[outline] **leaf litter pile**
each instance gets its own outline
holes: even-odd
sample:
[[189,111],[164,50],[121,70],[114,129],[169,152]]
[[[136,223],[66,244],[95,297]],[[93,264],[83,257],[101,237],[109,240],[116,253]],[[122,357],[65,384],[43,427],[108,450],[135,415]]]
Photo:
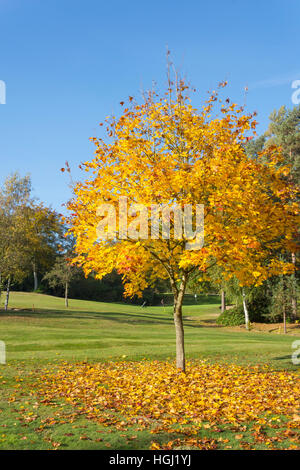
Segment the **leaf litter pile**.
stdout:
[[[135,362],[83,363],[72,364],[63,363],[56,372],[48,371],[41,376],[35,389],[41,402],[47,405],[57,405],[63,401],[73,406],[77,413],[106,426],[115,426],[117,430],[127,429],[129,425],[138,424],[140,430],[149,429],[152,434],[169,433],[182,434],[182,438],[171,440],[162,445],[153,440],[151,449],[169,449],[187,446],[191,448],[208,449],[218,448],[218,443],[227,440],[221,438],[198,438],[199,429],[223,432],[220,427],[229,425],[231,430],[238,433],[234,437],[241,442],[241,447],[249,448],[250,444],[243,441],[243,432],[251,424],[252,435],[256,443],[265,442],[271,449],[276,447],[276,443],[288,438],[292,443],[289,448],[298,448],[300,388],[298,374],[285,371],[273,371],[266,366],[247,366],[210,364],[205,361],[199,361],[188,364],[186,374],[179,371],[172,363],[155,361]],[[267,428],[280,429],[272,438],[263,431]],[[115,419],[107,418],[107,413],[115,413]],[[285,420],[285,431],[277,424]]]

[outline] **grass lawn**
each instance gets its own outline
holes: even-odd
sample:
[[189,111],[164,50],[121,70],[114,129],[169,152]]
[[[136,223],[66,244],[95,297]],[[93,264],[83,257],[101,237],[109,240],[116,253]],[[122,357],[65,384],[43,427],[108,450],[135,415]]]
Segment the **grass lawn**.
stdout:
[[[122,418],[115,412],[104,410],[101,422],[89,418],[63,399],[50,406],[36,398],[34,382],[47,370],[56,371],[64,361],[72,364],[84,361],[89,363],[114,361],[118,362],[147,360],[172,361],[175,354],[175,336],[172,317],[172,307],[148,307],[144,308],[123,303],[115,304],[76,300],[70,300],[69,309],[64,308],[64,299],[38,294],[16,292],[11,294],[9,313],[0,312],[0,340],[5,341],[7,350],[7,365],[0,365],[0,449],[148,449],[153,441],[162,443],[171,437],[163,432],[153,435],[149,426],[145,427],[138,421],[120,425]],[[292,343],[300,336],[260,332],[233,331],[229,328],[215,326],[215,319],[219,312],[219,300],[217,296],[202,296],[197,299],[197,304],[184,306],[186,352],[188,360],[204,359],[213,364],[233,363],[245,366],[269,364],[272,369],[299,372],[299,367],[291,363]],[[200,427],[199,436],[203,439],[210,438],[218,442],[218,448],[245,448],[245,442],[252,442],[253,438],[250,428],[245,429],[240,424],[229,427],[223,423],[221,427]],[[294,428],[292,424],[292,430],[277,442],[278,447],[287,447],[295,445]],[[255,448],[271,448],[264,438],[255,442]],[[270,437],[283,430],[279,426],[269,428]],[[235,438],[243,432],[242,447],[240,439]],[[278,418],[284,427],[285,416]]]

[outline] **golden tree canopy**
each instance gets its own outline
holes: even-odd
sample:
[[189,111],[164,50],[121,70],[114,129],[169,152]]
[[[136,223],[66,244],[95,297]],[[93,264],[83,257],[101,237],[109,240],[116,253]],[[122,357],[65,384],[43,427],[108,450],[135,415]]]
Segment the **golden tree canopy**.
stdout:
[[[269,147],[258,159],[251,159],[245,154],[244,146],[256,127],[255,114],[247,115],[242,108],[226,100],[222,103],[217,92],[213,92],[200,111],[193,107],[187,93],[185,84],[181,81],[173,91],[171,87],[165,95],[149,93],[142,104],[135,103],[132,97],[120,118],[107,119],[106,123],[109,140],[92,139],[96,147],[95,158],[82,164],[82,168],[90,174],[90,178],[75,185],[73,199],[68,206],[72,213],[69,218],[72,232],[77,239],[75,248],[77,255],[74,261],[83,266],[85,273],[94,272],[99,279],[116,268],[123,276],[127,295],[141,294],[144,288],[158,277],[170,277],[175,283],[196,269],[204,276],[213,262],[220,265],[228,278],[234,274],[242,285],[259,285],[267,278],[273,275],[291,272],[293,265],[280,260],[277,252],[296,249],[292,241],[299,221],[297,204],[290,202],[292,193],[297,190],[286,182],[289,168],[283,165],[279,147]],[[155,240],[150,235],[150,211],[153,204],[176,204],[180,207],[189,204],[204,204],[204,246],[195,250],[187,250],[185,235],[180,239],[164,239],[161,234]],[[128,207],[132,204],[142,204],[149,213],[149,224],[139,227],[140,231],[148,232],[148,239],[137,239],[125,238],[119,223],[119,201],[121,196],[128,198]],[[116,237],[112,240],[100,240],[97,231],[99,220],[97,209],[102,204],[111,204],[116,210]],[[127,214],[128,224],[138,225],[139,217],[135,208]]]

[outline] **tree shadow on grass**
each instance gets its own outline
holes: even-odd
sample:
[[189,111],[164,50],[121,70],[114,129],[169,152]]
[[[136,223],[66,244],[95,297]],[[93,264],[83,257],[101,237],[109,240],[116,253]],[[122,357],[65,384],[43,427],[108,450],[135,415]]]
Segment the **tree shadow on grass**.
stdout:
[[197,321],[197,319],[187,318],[183,318],[184,324],[184,326],[186,326],[194,328],[223,328],[223,325],[220,325],[216,324],[216,320],[214,319],[206,319],[202,320],[202,319]]
[[273,360],[275,360],[279,361],[284,360],[291,359],[291,355],[284,355],[286,356],[274,357]]
[[6,311],[0,311],[0,317],[12,318],[41,319],[58,319],[91,320],[107,320],[118,323],[137,324],[168,324],[173,323],[173,317],[168,315],[165,317],[156,315],[151,313],[147,315],[144,312],[140,314],[136,313],[114,312],[109,311],[107,312],[88,312],[78,310],[74,311],[58,310],[36,309],[34,312],[29,309],[21,309],[17,311],[14,310]]

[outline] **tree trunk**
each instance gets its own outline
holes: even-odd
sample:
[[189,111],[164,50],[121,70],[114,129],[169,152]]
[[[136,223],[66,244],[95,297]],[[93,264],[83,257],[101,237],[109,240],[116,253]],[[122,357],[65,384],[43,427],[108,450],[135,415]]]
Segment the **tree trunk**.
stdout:
[[187,280],[185,275],[183,275],[179,290],[173,290],[174,294],[174,319],[176,338],[176,364],[177,368],[185,372],[185,360],[184,337],[184,332],[182,314],[182,307],[183,301],[186,285]]
[[176,366],[184,372],[185,372],[185,360],[184,339],[184,332],[182,316],[182,305],[180,305],[177,301],[174,305],[174,320],[176,336]]
[[9,296],[10,290],[10,276],[8,277],[7,286],[6,294],[5,305],[5,311],[9,310],[8,309]]
[[38,280],[36,268],[36,264],[34,261],[33,266],[33,270],[34,286],[34,290],[35,292],[38,288]]
[[297,299],[295,293],[294,295],[294,292],[291,300],[292,306],[292,317],[294,322],[296,322],[297,318]]
[[243,299],[243,304],[245,319],[245,325],[247,330],[251,329],[249,327],[250,322],[249,321],[249,315],[247,306],[246,301],[246,297],[244,289],[243,289],[242,293]]
[[68,282],[66,282],[65,287],[65,307],[68,308]]
[[285,277],[283,274],[282,279],[282,293],[283,291],[282,298],[282,305],[283,323],[283,328],[285,335],[286,333],[286,303],[287,299],[286,290]]
[[[296,285],[295,274],[292,274],[292,295],[291,299],[292,313],[292,317],[294,322],[296,322],[297,318],[297,298]],[[292,262],[295,266],[296,262],[296,258],[295,253],[292,253]]]
[[283,329],[285,335],[287,333],[286,326],[286,312],[285,303],[283,306]]
[[222,289],[221,292],[221,313],[225,313],[224,312],[226,309],[226,295],[224,289]]

